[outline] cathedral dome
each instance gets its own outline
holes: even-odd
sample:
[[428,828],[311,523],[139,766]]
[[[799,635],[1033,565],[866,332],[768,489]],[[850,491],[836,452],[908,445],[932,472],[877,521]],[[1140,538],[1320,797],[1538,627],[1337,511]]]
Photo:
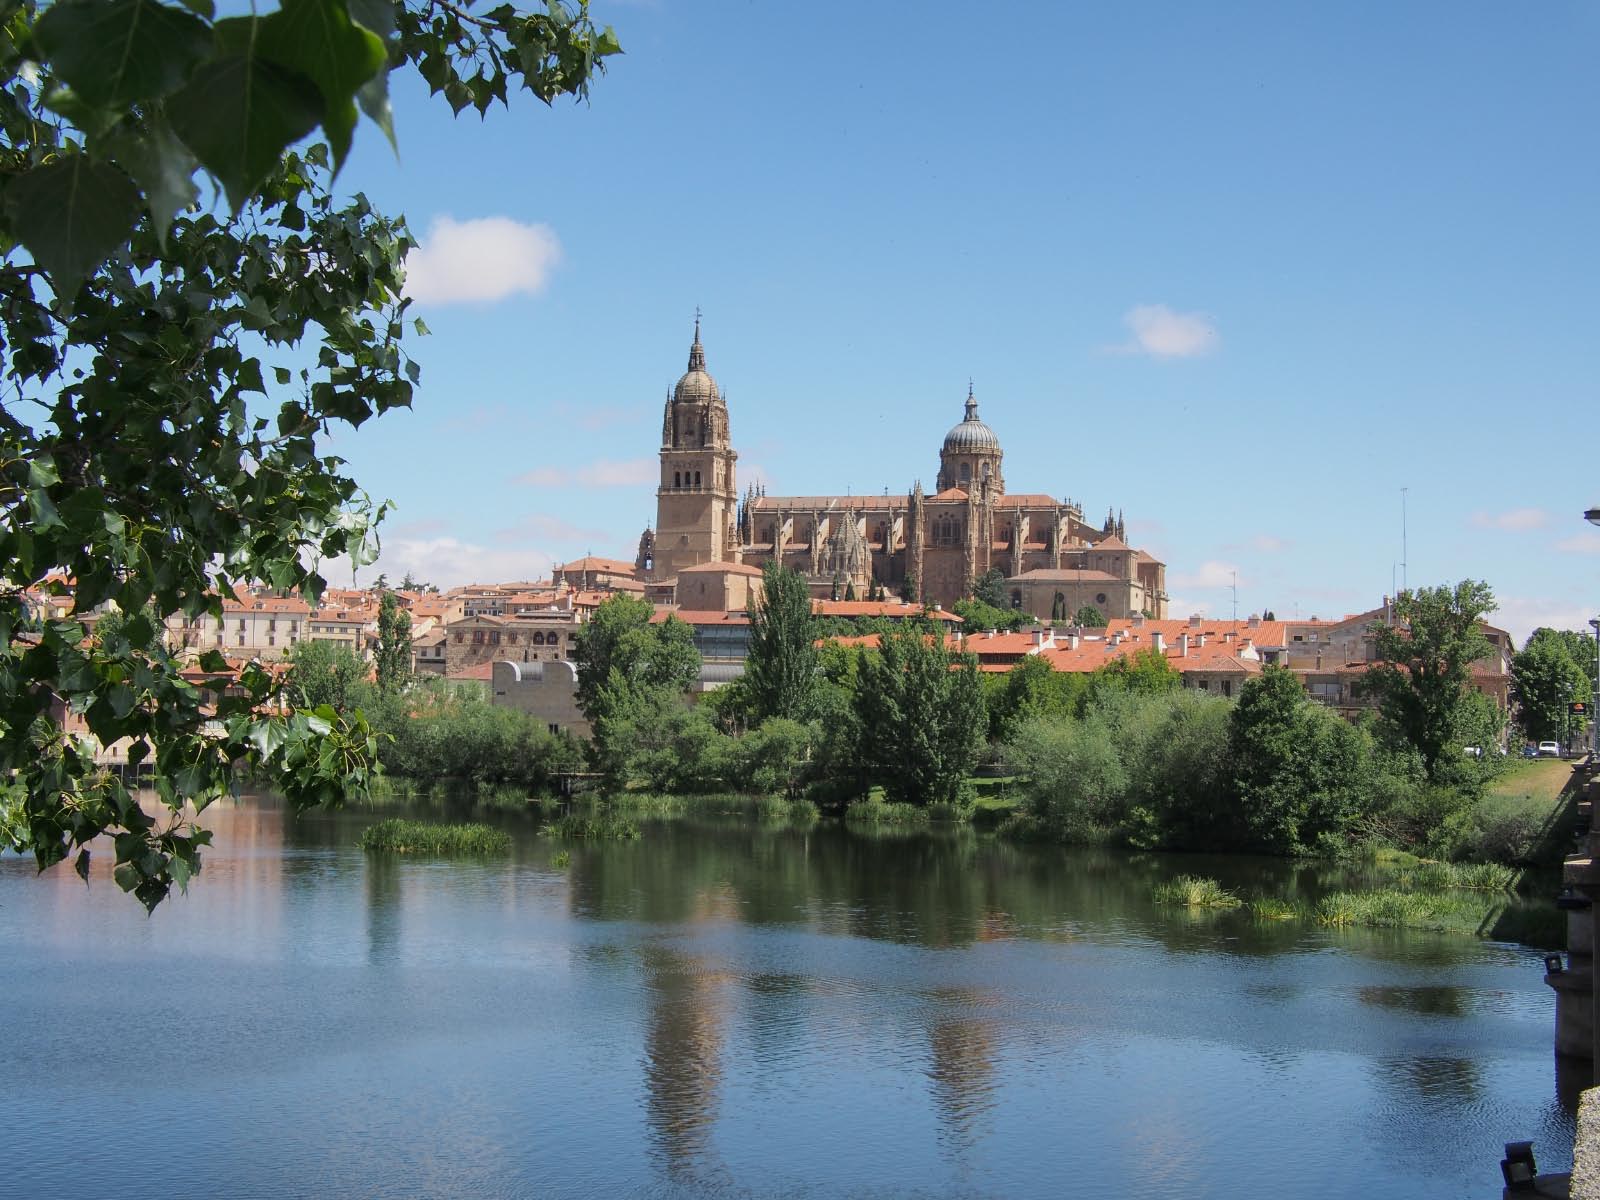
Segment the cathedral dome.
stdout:
[[966,402],[964,419],[947,433],[943,445],[944,451],[950,453],[1000,452],[999,440],[993,429],[977,416],[977,404],[969,387],[969,395]]
[[697,316],[693,343],[691,347],[687,370],[678,380],[673,393],[673,403],[678,404],[715,403],[721,398],[715,380],[706,369],[705,355],[700,341],[699,320]]

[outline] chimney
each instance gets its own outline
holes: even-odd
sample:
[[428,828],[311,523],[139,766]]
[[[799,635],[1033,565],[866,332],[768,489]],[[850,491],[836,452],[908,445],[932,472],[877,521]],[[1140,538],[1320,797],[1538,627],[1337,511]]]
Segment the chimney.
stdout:
[[1197,643],[1199,648],[1204,648],[1207,641],[1207,635],[1203,632],[1198,635]]
[[1190,642],[1190,636],[1188,632],[1183,632],[1178,636],[1178,641],[1180,656],[1185,658],[1189,656]]
[[1261,623],[1261,617],[1257,614],[1252,614],[1248,621],[1248,627],[1252,629],[1256,629],[1260,627]]
[[1198,614],[1193,614],[1189,619],[1189,624],[1191,628],[1199,628],[1203,622],[1203,618]]
[[1070,630],[1067,635],[1067,649],[1075,651],[1079,645],[1079,634],[1074,630]]
[[1225,643],[1231,643],[1236,635],[1234,630],[1229,630],[1224,632],[1223,639]]
[[1134,628],[1142,628],[1145,620],[1142,612],[1132,616],[1131,623]]
[[1044,631],[1040,628],[1035,628],[1032,632],[1032,645],[1039,646],[1043,645]]
[[1164,648],[1163,636],[1160,630],[1151,630],[1151,646],[1154,651],[1159,654],[1164,653],[1165,647]]

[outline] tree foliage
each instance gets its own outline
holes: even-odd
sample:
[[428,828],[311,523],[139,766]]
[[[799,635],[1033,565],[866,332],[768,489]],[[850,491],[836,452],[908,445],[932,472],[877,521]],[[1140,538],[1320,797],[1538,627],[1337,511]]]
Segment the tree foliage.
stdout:
[[1517,721],[1526,737],[1534,741],[1559,739],[1567,731],[1570,719],[1568,706],[1574,701],[1590,699],[1595,687],[1593,638],[1572,632],[1541,628],[1531,634],[1523,650],[1512,658],[1512,672],[1517,695]]
[[368,677],[368,665],[352,648],[341,643],[303,639],[290,648],[285,656],[289,669],[284,684],[293,704],[301,709],[328,706],[343,714],[357,707],[357,697]]
[[763,594],[750,611],[751,636],[743,683],[749,701],[749,722],[756,727],[775,716],[797,721],[807,715],[816,680],[817,656],[809,591],[804,576],[774,561],[763,568]]
[[975,581],[972,593],[972,599],[995,609],[1009,609],[1009,600],[1005,588],[1005,573],[997,568],[991,568]]
[[1000,631],[1012,631],[1034,622],[1032,615],[1023,611],[991,605],[980,599],[955,601],[951,610],[963,619],[963,633],[974,634],[993,630]]
[[958,803],[965,778],[976,764],[987,722],[974,657],[950,652],[942,645],[942,635],[925,622],[915,622],[881,638],[879,650],[862,658],[854,703],[861,741],[858,750],[867,768],[893,801],[923,805],[934,802]]
[[1480,726],[1480,708],[1469,700],[1472,663],[1489,655],[1494,648],[1479,628],[1482,618],[1496,606],[1491,589],[1483,582],[1467,580],[1456,584],[1402,591],[1393,604],[1394,623],[1376,623],[1372,626],[1378,662],[1366,675],[1363,686],[1378,699],[1380,722],[1387,735],[1410,746],[1420,754],[1429,777],[1436,778],[1442,767],[1459,760],[1464,725]]
[[1102,628],[1109,624],[1100,610],[1091,605],[1083,605],[1077,611],[1073,618],[1073,623],[1084,628]]
[[[667,767],[652,762],[690,751],[676,742],[681,735],[698,733],[686,730],[679,719],[684,713],[683,694],[697,679],[701,663],[688,625],[672,616],[659,623],[652,623],[653,606],[643,600],[620,594],[603,602],[579,630],[574,647],[574,661],[578,670],[577,702],[592,727],[591,758],[615,785],[625,783],[637,767],[658,784]],[[696,721],[711,731],[710,719],[696,712]]]
[[386,590],[381,594],[377,624],[378,642],[375,658],[377,687],[382,691],[389,692],[400,690],[410,678],[412,671],[412,643],[410,614],[399,605],[393,593]]
[[1239,846],[1279,853],[1302,853],[1316,846],[1320,838],[1342,838],[1362,808],[1370,751],[1360,730],[1310,700],[1294,674],[1283,668],[1269,667],[1244,685],[1230,722],[1229,744],[1238,824],[1228,840]]
[[[214,617],[237,582],[257,580],[316,599],[324,585],[313,564],[331,555],[370,561],[374,507],[317,439],[409,403],[419,370],[401,346],[408,319],[402,289],[408,231],[361,196],[336,198],[331,186],[362,111],[393,137],[386,85],[391,71],[414,69],[454,107],[486,108],[518,81],[544,100],[583,94],[616,40],[559,3],[528,16],[507,5],[478,15],[445,0],[291,0],[268,12],[214,20],[211,1],[0,0],[0,323],[6,354],[0,404],[0,580],[0,768],[13,780],[0,809],[0,845],[33,853],[41,870],[80,848],[77,866],[87,876],[88,840],[113,835],[117,882],[151,907],[198,869],[206,835],[186,816],[225,792],[237,766],[268,776],[295,805],[331,802],[365,787],[376,743],[360,714],[274,710],[275,677],[257,664],[232,671],[215,651],[202,659],[211,681],[194,684],[161,647],[86,638],[82,619],[42,620],[22,599],[56,573],[72,578],[78,614],[113,600],[121,612]],[[94,763],[92,748],[68,732],[69,714],[102,744],[130,739],[130,762],[153,761],[166,814],[158,820]],[[327,144],[290,149],[312,133]]]

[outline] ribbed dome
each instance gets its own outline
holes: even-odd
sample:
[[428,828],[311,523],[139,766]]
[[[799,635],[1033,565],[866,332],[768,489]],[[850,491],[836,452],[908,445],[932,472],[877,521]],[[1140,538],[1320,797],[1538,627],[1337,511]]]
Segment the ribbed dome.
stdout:
[[836,516],[833,528],[824,545],[820,561],[821,572],[825,575],[839,575],[852,578],[863,578],[870,572],[871,551],[859,529],[854,515],[847,511]]
[[700,341],[699,321],[697,316],[693,343],[691,347],[687,370],[674,387],[673,403],[712,403],[720,399],[717,384],[706,368],[704,351]]
[[943,447],[946,452],[965,453],[1000,450],[999,438],[991,428],[977,416],[977,404],[970,389],[963,421],[951,428],[944,440]]

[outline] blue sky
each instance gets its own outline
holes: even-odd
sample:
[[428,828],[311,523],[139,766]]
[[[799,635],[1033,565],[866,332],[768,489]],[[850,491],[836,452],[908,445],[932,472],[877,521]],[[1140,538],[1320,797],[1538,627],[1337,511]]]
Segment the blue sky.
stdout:
[[411,347],[425,368],[416,406],[333,442],[370,493],[395,501],[380,568],[442,583],[534,577],[583,552],[628,558],[651,519],[661,402],[683,367],[698,305],[710,369],[727,392],[742,479],[763,478],[773,493],[898,492],[933,481],[943,432],[960,417],[968,379],[1004,447],[1007,486],[1125,510],[1131,538],[1167,561],[1174,614],[1231,612],[1236,572],[1239,612],[1336,616],[1376,604],[1399,571],[1404,493],[1412,585],[1485,578],[1519,638],[1537,623],[1579,624],[1600,610],[1600,535],[1580,515],[1600,498],[1596,315],[1600,8],[1576,4],[1249,5],[602,3],[625,49],[585,104],[546,108],[527,95],[482,121],[430,101],[414,79],[395,88],[400,159],[368,124],[339,183],[406,215],[423,243],[415,306],[434,332]]

